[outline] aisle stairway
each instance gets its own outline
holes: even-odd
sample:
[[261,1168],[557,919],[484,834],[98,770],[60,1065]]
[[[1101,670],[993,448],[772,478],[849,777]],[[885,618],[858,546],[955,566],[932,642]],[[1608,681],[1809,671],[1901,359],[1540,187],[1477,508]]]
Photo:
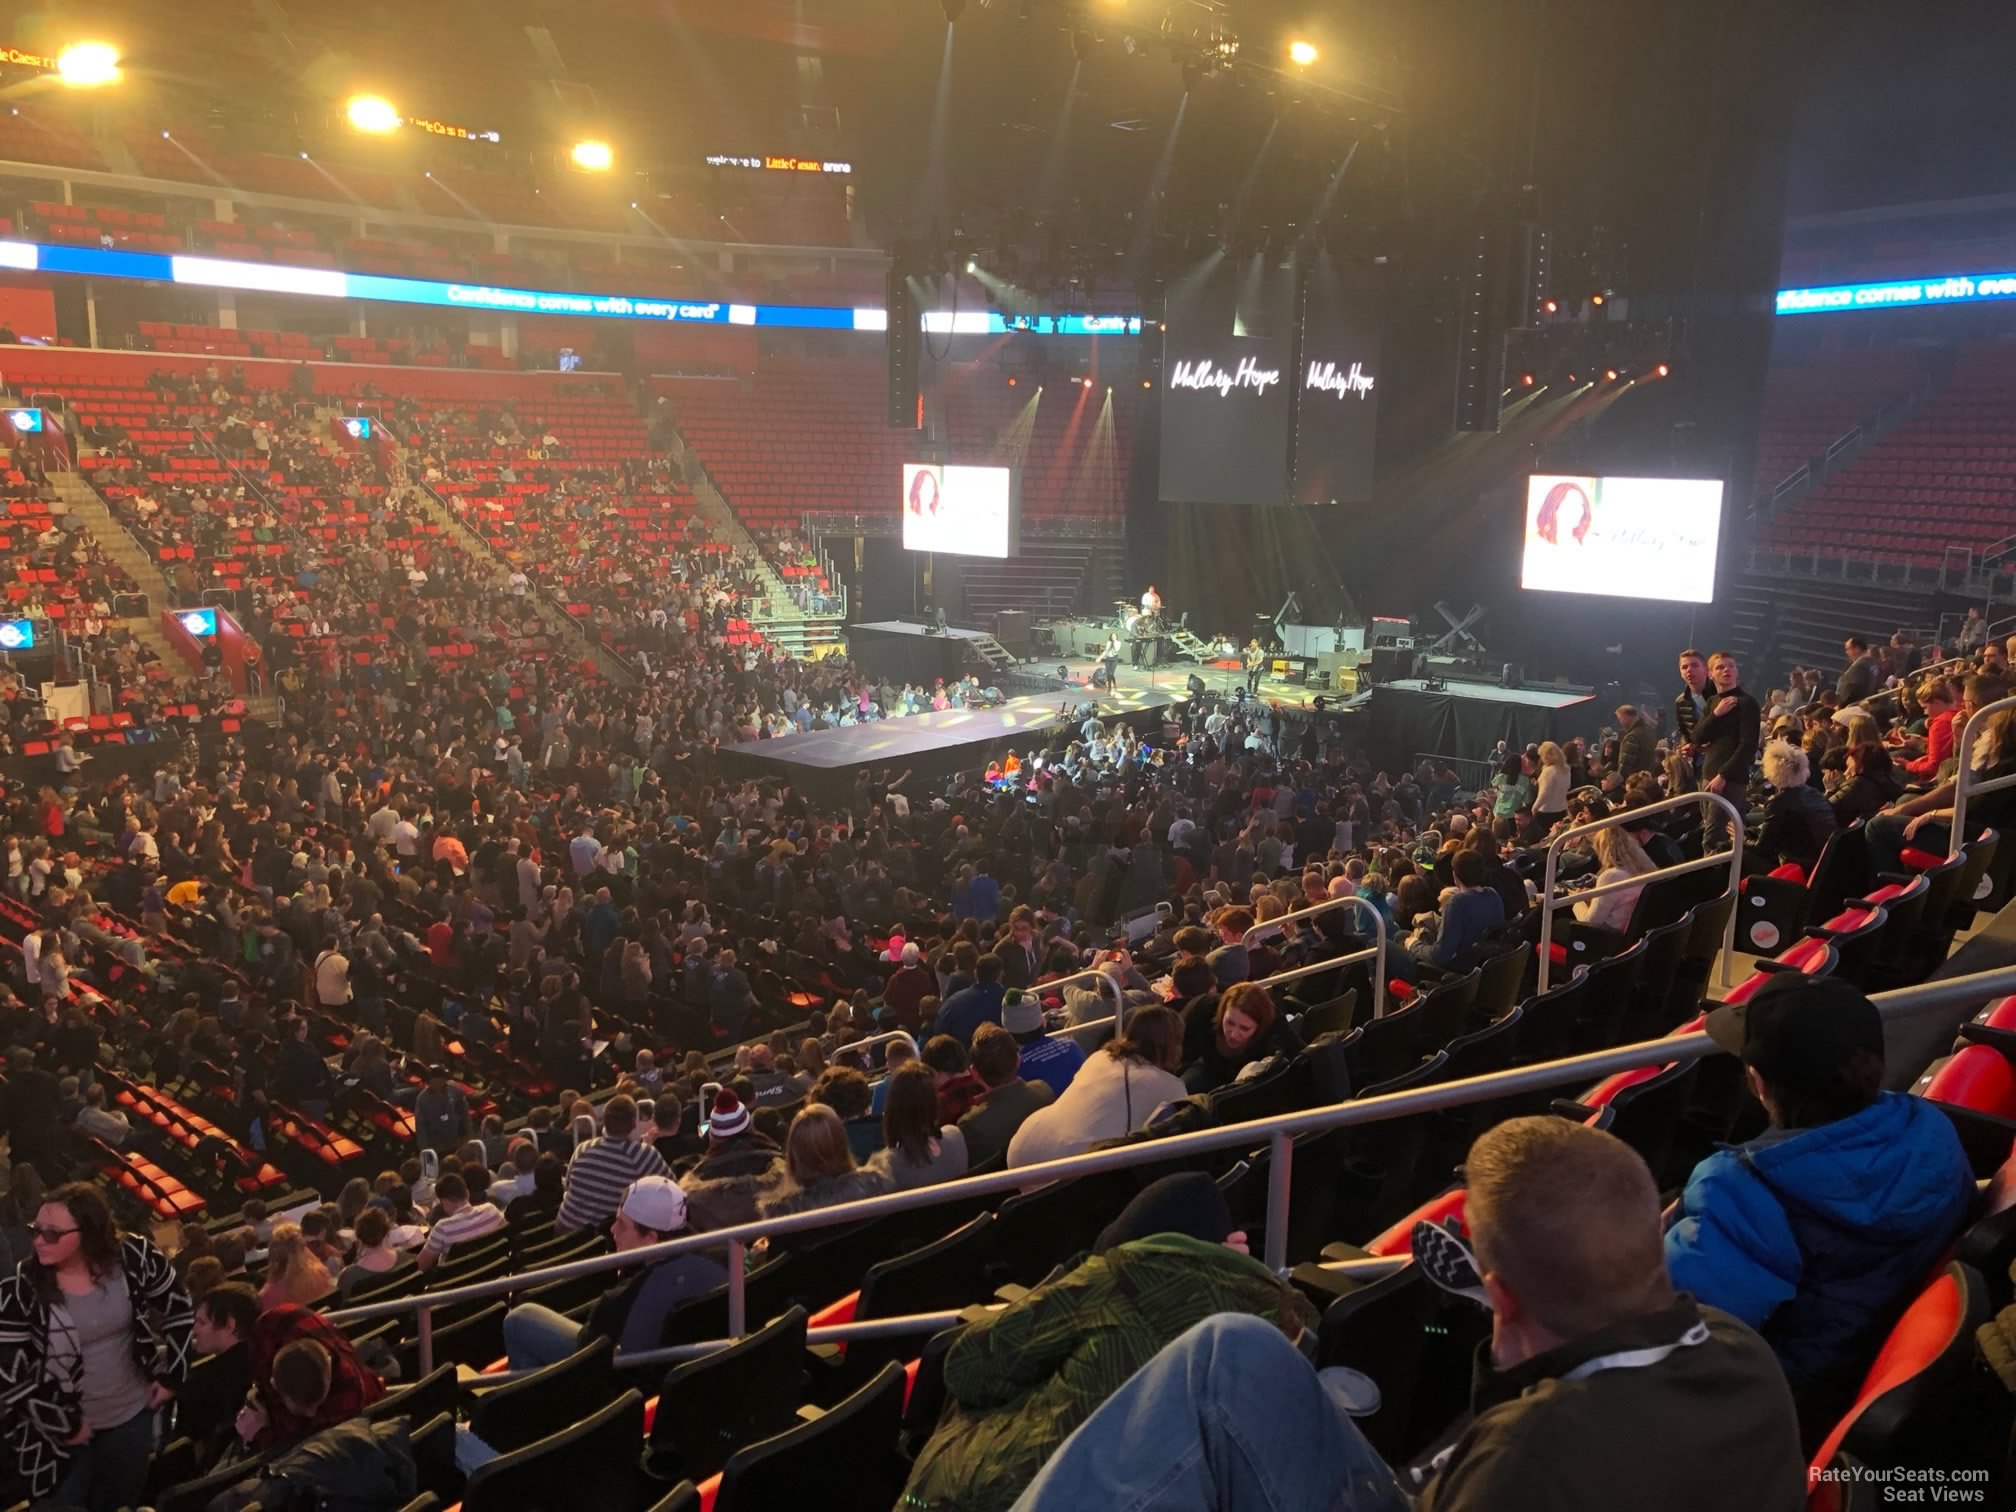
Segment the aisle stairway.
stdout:
[[669,455],[685,465],[697,511],[707,521],[715,537],[755,560],[765,604],[750,615],[751,626],[791,655],[802,659],[839,643],[842,614],[811,616],[798,607],[782,577],[766,557],[707,473],[685,438],[675,432]]
[[[435,491],[410,473],[408,450],[387,432],[379,450],[390,488],[410,488],[425,514],[441,527],[467,557],[496,583],[507,583],[513,568],[492,546],[464,524]],[[603,675],[618,684],[635,685],[639,679],[634,669],[594,641],[574,618],[547,594],[536,590],[526,597],[545,626],[577,659],[592,660]],[[333,422],[339,411],[318,407],[317,416]]]
[[[99,546],[136,582],[150,603],[147,615],[119,617],[115,622],[149,647],[164,664],[183,674],[193,670],[161,629],[158,616],[163,609],[175,607],[175,593],[153,557],[115,517],[102,498],[78,472],[51,473],[50,483],[70,514],[81,521]],[[279,720],[279,702],[271,692],[247,696],[246,707],[253,716],[272,724]]]

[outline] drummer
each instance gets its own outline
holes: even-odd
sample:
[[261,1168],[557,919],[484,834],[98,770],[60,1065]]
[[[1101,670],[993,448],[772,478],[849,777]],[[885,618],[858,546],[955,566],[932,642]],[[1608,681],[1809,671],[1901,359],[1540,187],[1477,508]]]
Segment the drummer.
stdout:
[[1140,611],[1145,616],[1159,615],[1163,606],[1163,601],[1153,584],[1150,584],[1140,597]]

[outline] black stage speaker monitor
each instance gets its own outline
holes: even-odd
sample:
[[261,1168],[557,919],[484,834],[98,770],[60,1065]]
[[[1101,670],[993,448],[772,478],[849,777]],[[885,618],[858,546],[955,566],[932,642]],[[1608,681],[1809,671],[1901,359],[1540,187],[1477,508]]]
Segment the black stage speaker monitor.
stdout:
[[1031,636],[1030,613],[1025,610],[999,611],[995,618],[995,637],[1003,647],[1019,658],[1027,658],[1031,653]]
[[1370,679],[1373,683],[1383,685],[1399,680],[1413,678],[1416,673],[1416,652],[1410,648],[1405,649],[1375,646],[1371,653]]
[[893,428],[916,429],[919,424],[918,398],[921,331],[918,306],[900,259],[892,263],[886,278],[887,424]]
[[1503,663],[1500,681],[1502,687],[1515,690],[1523,688],[1523,665],[1515,662]]

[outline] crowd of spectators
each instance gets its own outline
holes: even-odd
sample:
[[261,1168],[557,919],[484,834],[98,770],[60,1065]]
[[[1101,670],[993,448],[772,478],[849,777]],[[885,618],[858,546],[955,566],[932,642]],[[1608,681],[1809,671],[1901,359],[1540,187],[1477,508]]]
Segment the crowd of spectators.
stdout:
[[[2000,715],[1961,752],[1954,732],[2007,689],[2004,647],[1915,675],[1912,657],[1849,643],[1849,668],[1831,690],[1804,675],[1753,699],[1734,655],[1683,653],[1672,713],[1628,706],[1604,738],[1494,752],[1490,782],[1468,787],[1441,763],[1384,773],[1313,718],[1245,699],[1198,698],[1148,729],[1086,716],[1049,746],[938,782],[865,769],[840,800],[721,774],[721,743],[950,705],[986,691],[888,687],[841,659],[804,663],[730,634],[751,574],[695,537],[630,546],[621,500],[663,484],[653,465],[559,473],[512,497],[524,544],[522,581],[501,580],[444,546],[414,549],[403,484],[220,375],[207,424],[278,488],[339,496],[367,522],[360,538],[318,542],[260,491],[162,490],[142,480],[120,504],[146,539],[226,549],[239,530],[280,532],[294,581],[253,588],[247,624],[276,647],[289,623],[346,654],[277,656],[291,698],[271,741],[167,752],[149,780],[69,769],[5,790],[9,904],[32,923],[0,1008],[11,1067],[0,1109],[17,1165],[67,1166],[63,1121],[116,1138],[94,1071],[220,1092],[229,1135],[264,1149],[282,1109],[321,1117],[340,1086],[360,1085],[413,1117],[414,1159],[293,1222],[186,1243],[171,1256],[185,1285],[204,1259],[212,1343],[284,1327],[246,1442],[353,1411],[365,1388],[306,1321],[375,1273],[438,1264],[529,1212],[563,1233],[612,1227],[619,1247],[1059,1157],[1152,1128],[1171,1108],[1302,1049],[1289,1002],[1263,979],[1364,945],[1361,909],[1288,917],[1316,903],[1357,898],[1390,926],[1394,992],[1431,985],[1532,934],[1542,851],[1554,831],[1702,787],[1748,811],[1746,871],[1814,867],[1835,828],[1863,820],[1877,872],[1944,843],[1953,766],[2016,772],[2016,736]],[[1832,1046],[1846,1081],[1802,1082],[1812,1027],[1742,1051],[1774,1125],[1750,1163],[1698,1176],[1669,1262],[1706,1310],[1679,1298],[1628,1216],[1605,1210],[1638,1269],[1606,1274],[1587,1305],[1503,1255],[1546,1252],[1524,1134],[1484,1147],[1493,1173],[1476,1244],[1502,1291],[1499,1328],[1532,1319],[1516,1362],[1648,1316],[1740,1380],[1757,1424],[1735,1441],[1774,1486],[1798,1422],[1811,1430],[1912,1270],[1864,1265],[1853,1306],[1814,1302],[1815,1229],[1750,1255],[1722,1221],[1742,1205],[1803,1182],[1830,1159],[1885,1172],[1926,1199],[1835,1215],[1889,1256],[1935,1254],[1957,1224],[1965,1169],[1950,1138],[1874,1089],[1863,1039]],[[1096,1431],[1110,1389],[1158,1391],[1157,1347],[1199,1348],[1197,1307],[1156,1316],[1121,1356],[1127,1366],[1033,1439],[986,1409],[990,1351],[1035,1350],[1070,1309],[1040,1291],[947,1367],[970,1435],[919,1465],[926,1486],[971,1475],[997,1434],[1027,1479],[1063,1444],[1039,1489],[1081,1472],[1069,1430]],[[1100,1306],[1161,1267],[1214,1278],[1195,1300],[1295,1334],[1298,1320],[1211,1219],[1178,1246],[1121,1231],[1075,1283]],[[1575,841],[1560,871],[1568,886],[1621,885],[1576,908],[1586,928],[1623,930],[1654,867],[1730,844],[1723,821],[1662,812]],[[583,598],[568,552],[622,561],[594,615],[642,644],[635,687],[590,678],[533,635],[525,588]],[[559,1358],[587,1331],[638,1340],[713,1272],[649,1266],[585,1325],[520,1308],[506,1327],[513,1363]],[[430,480],[473,512],[449,439],[565,453],[504,414],[400,413]],[[1644,1196],[1614,1152],[1561,1148],[1591,1173],[1582,1204]],[[1045,1031],[1099,1019],[1124,1000],[1126,1033],[1091,1052]],[[265,1261],[251,1305],[233,1288],[249,1252]],[[7,1301],[0,1294],[0,1377],[8,1371]],[[1999,824],[2009,801],[1986,798],[1974,817]],[[887,1050],[860,1043],[894,1028],[911,1036]],[[452,634],[476,655],[430,656]]]

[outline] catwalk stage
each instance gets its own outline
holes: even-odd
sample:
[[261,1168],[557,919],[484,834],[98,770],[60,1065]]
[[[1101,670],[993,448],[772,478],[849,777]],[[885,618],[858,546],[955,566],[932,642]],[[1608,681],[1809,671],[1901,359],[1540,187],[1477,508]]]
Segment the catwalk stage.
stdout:
[[[723,746],[718,753],[724,770],[733,775],[778,778],[813,796],[847,793],[859,770],[888,768],[893,776],[908,768],[921,779],[982,768],[1010,748],[1024,755],[1048,744],[1056,731],[1083,721],[1077,707],[1090,701],[1104,720],[1126,719],[1142,728],[1188,694],[1188,676],[1195,670],[1211,691],[1223,693],[1244,685],[1240,671],[1170,663],[1154,669],[1121,666],[1118,689],[1100,691],[1089,686],[1095,662],[1075,659],[1025,665],[1018,674],[1023,684],[1048,674],[1049,689],[1018,695],[993,708],[945,710],[858,725]],[[1311,692],[1300,686],[1262,680],[1260,697],[1291,707],[1304,706]],[[1060,683],[1053,674],[1057,665],[1065,666],[1068,677]]]

